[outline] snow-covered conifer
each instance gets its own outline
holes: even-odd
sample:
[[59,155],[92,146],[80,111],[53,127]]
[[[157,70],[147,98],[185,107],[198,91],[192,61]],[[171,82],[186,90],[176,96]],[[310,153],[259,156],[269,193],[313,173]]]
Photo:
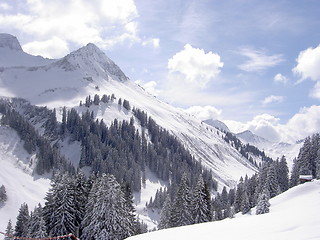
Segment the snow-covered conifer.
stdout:
[[6,235],[4,238],[4,240],[12,240],[13,238],[9,236],[13,236],[14,233],[13,228],[11,221],[12,220],[9,220],[7,226],[5,233]]
[[[212,202],[208,201],[206,188],[202,175],[200,175],[196,186],[192,195],[191,207],[193,220],[193,223],[201,223],[210,221],[211,219],[210,215],[211,215],[210,207],[209,207],[211,203]],[[227,198],[227,191],[226,193],[226,200]]]
[[25,203],[23,203],[20,208],[19,211],[19,213],[17,217],[17,221],[15,227],[14,235],[18,237],[26,237],[28,233],[28,228],[30,216],[29,215],[28,205]]
[[266,185],[269,192],[271,198],[279,194],[280,192],[277,176],[277,173],[275,168],[275,164],[271,164],[268,170],[267,177]]
[[116,181],[114,176],[104,174],[95,181],[89,196],[85,215],[82,224],[84,228],[83,229],[81,239],[97,239],[102,236],[106,239],[124,239],[134,234],[135,232],[135,223],[132,222],[129,216],[129,212],[123,192],[121,190],[120,185]]
[[289,178],[288,174],[289,172],[286,159],[283,155],[278,165],[279,168],[277,172],[278,172],[278,180],[280,191],[283,192],[287,190],[288,190],[289,186]]
[[168,194],[165,201],[160,214],[160,221],[158,225],[158,229],[163,229],[170,228],[171,226],[170,219],[171,213],[171,209],[172,205],[170,195]]
[[267,189],[265,189],[259,196],[258,203],[256,209],[256,213],[257,215],[267,213],[269,212],[270,203],[269,202],[269,193]]
[[249,197],[248,196],[246,191],[244,191],[243,196],[243,198],[241,204],[241,210],[242,214],[245,214],[249,212],[251,208],[250,207]]
[[4,203],[7,199],[7,197],[6,190],[4,185],[1,185],[0,188],[0,203]]
[[35,238],[43,238],[47,236],[46,227],[45,222],[43,216],[42,206],[39,204],[30,215],[30,219],[28,229],[28,237]]

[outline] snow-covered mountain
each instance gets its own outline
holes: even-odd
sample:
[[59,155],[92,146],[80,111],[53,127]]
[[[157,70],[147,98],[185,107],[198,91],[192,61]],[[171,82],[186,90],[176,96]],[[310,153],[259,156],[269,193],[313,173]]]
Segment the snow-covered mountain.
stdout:
[[269,156],[274,159],[280,158],[281,156],[285,156],[287,160],[289,168],[290,169],[292,168],[293,160],[294,158],[298,156],[299,151],[302,146],[303,142],[298,142],[294,144],[285,143],[281,142],[272,142],[264,138],[253,133],[249,130],[239,133],[235,134],[242,142],[247,143],[256,147],[261,150],[262,150]]
[[246,143],[249,143],[254,145],[258,145],[260,143],[264,144],[267,143],[271,143],[270,141],[264,138],[254,134],[249,130],[246,130],[246,131],[239,133],[238,133],[235,135]]
[[219,120],[215,119],[207,119],[209,120],[204,120],[203,122],[211,126],[226,132],[230,132],[230,130],[227,126],[226,124]]
[[295,240],[320,239],[320,220],[319,216],[320,212],[318,205],[320,198],[319,190],[320,184],[320,180],[297,186],[271,199],[270,200],[270,212],[262,215],[255,215],[255,208],[252,209],[250,214],[243,215],[237,214],[235,218],[218,221],[162,230],[127,238],[131,240],[147,240],[151,239],[155,240],[196,239],[200,239],[204,240],[215,239],[233,240],[235,239],[258,240],[270,239],[277,240],[290,239]]
[[[128,79],[118,66],[93,44],[90,44],[59,59],[42,66],[36,66],[38,62],[28,63],[34,67],[23,66],[17,67],[11,67],[1,66],[0,77],[0,96],[25,98],[33,104],[46,106],[59,109],[63,106],[73,107],[78,106],[80,101],[90,94],[114,94],[119,98],[127,99],[133,107],[137,107],[147,112],[157,123],[180,139],[197,159],[202,161],[203,165],[212,169],[215,178],[223,185],[232,186],[242,175],[255,173],[256,169],[231,146],[222,139],[222,134],[218,135],[216,131],[208,130],[208,127],[195,118],[174,107],[162,102]],[[1,46],[10,52],[12,58],[20,59],[16,54],[22,52],[15,38],[7,34],[1,34]],[[103,113],[97,109],[97,118],[104,118],[108,113],[108,118],[122,117],[119,113],[113,109]],[[9,46],[11,41],[15,41],[13,50]],[[127,119],[127,115],[121,114]]]
[[[145,91],[139,86],[128,79],[118,66],[93,44],[89,44],[75,51],[60,59],[46,59],[39,56],[33,56],[24,52],[16,38],[8,34],[0,34],[0,97],[17,97],[26,99],[36,105],[46,106],[51,109],[56,108],[58,119],[61,119],[62,106],[76,107],[79,112],[87,110],[83,107],[79,107],[79,102],[84,100],[88,95],[115,94],[116,97],[128,100],[131,106],[141,109],[154,119],[156,123],[167,130],[178,139],[203,166],[211,170],[214,178],[219,182],[219,191],[224,186],[233,187],[241,176],[253,174],[257,171],[256,167],[240,154],[236,148],[224,140],[224,133],[202,122],[196,118],[178,109],[159,100]],[[5,171],[0,171],[0,183],[6,186],[9,198],[8,203],[0,209],[1,220],[0,225],[0,230],[4,229],[9,218],[14,219],[18,208],[24,200],[28,203],[31,209],[36,202],[41,202],[50,182],[42,176],[35,177],[30,175],[34,156],[30,156],[25,153],[20,137],[11,129],[1,125],[2,132],[14,137],[6,138],[0,136],[0,146],[14,146],[14,152],[5,147],[0,147],[0,163],[6,167]],[[117,104],[105,105],[101,104],[89,107],[97,119],[103,119],[109,125],[113,119],[128,120],[133,116],[133,112],[120,109]],[[156,188],[164,184],[159,181],[150,172],[146,187],[136,198],[137,204],[143,206],[150,197],[155,194]],[[63,142],[61,152],[68,159],[74,163],[79,162],[80,150],[79,143],[73,143]],[[14,175],[15,180],[9,177]]]

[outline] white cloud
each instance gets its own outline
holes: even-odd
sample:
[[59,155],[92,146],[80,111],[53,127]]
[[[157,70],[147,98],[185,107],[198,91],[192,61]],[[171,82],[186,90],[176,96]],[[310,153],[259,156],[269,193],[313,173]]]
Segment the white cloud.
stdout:
[[0,3],[0,9],[7,10],[11,9],[11,6],[6,3]]
[[[168,60],[168,65],[169,73],[173,76],[178,77],[179,79],[191,84],[200,88],[204,88],[208,82],[218,76],[220,70],[223,66],[223,62],[221,62],[219,55],[211,52],[205,53],[204,49],[194,48],[189,44],[186,44],[183,50],[175,54],[172,58]],[[179,74],[177,76],[173,74]]]
[[257,50],[249,48],[241,48],[239,52],[239,54],[249,58],[246,62],[238,66],[241,70],[248,72],[262,71],[268,68],[273,67],[284,61],[283,56],[280,54],[271,55],[267,55],[265,51],[263,50]]
[[[141,41],[137,34],[137,24],[136,19],[138,16],[138,12],[133,0],[120,0],[116,1],[106,0],[97,0],[87,1],[83,0],[73,1],[55,0],[57,1],[33,0],[24,0],[20,3],[23,5],[23,12],[9,13],[0,13],[0,24],[3,30],[7,29],[10,30],[15,29],[25,34],[30,35],[42,42],[51,40],[55,37],[60,39],[69,43],[74,43],[81,46],[91,42],[108,49],[116,44],[127,42],[131,43]],[[52,56],[56,52],[51,52]]]
[[160,39],[158,38],[152,38],[150,39],[144,40],[142,43],[143,46],[150,45],[154,47],[155,48],[159,48],[160,46]]
[[309,78],[310,79],[314,81],[320,81],[320,70],[319,65],[320,67],[320,44],[318,47],[314,48],[309,48],[305,50],[300,52],[298,57],[296,61],[297,61],[297,65],[291,70],[298,76],[301,78],[297,81],[300,82]]
[[305,107],[300,109],[299,113],[295,114],[288,122],[286,125],[286,131],[292,138],[297,140],[302,139],[315,133],[320,132],[320,106],[312,105],[314,106],[309,107]]
[[280,124],[280,119],[268,114],[263,114],[255,116],[252,120],[245,123],[238,122],[229,120],[224,121],[232,132],[237,133],[247,130],[249,130],[258,135],[267,139],[271,141],[277,142],[281,141],[284,142],[293,143],[306,137],[316,133],[320,132],[320,106],[312,105],[314,106],[301,108],[298,113],[291,117],[286,124]]
[[279,96],[271,95],[267,97],[261,102],[264,104],[264,105],[272,103],[279,103],[283,101],[284,99],[284,97],[283,96]]
[[158,96],[161,91],[162,90],[157,89],[157,82],[154,81],[144,82],[140,80],[138,80],[134,82],[138,84],[146,90],[144,91],[146,91],[154,96]]
[[197,117],[197,118],[201,120],[216,119],[220,119],[221,117],[222,110],[220,110],[212,106],[193,106],[185,110],[185,112],[186,112]]
[[292,69],[293,73],[300,77],[300,79],[296,82],[299,83],[307,79],[312,79],[310,80],[316,81],[316,83],[314,87],[310,92],[310,96],[314,98],[320,99],[320,67],[319,69],[320,63],[320,44],[318,47],[314,48],[309,48],[300,52],[298,57],[296,61],[297,61],[297,65]]
[[23,49],[27,52],[34,55],[40,55],[44,57],[51,58],[58,58],[69,53],[69,50],[67,42],[63,40],[56,37],[53,37],[53,38],[46,41],[36,41],[30,42],[22,46]]
[[315,85],[313,89],[311,90],[310,95],[312,97],[318,99],[320,99],[320,81],[318,81]]
[[288,82],[288,78],[280,73],[279,73],[275,75],[274,79],[273,79],[275,83],[287,84],[286,83]]

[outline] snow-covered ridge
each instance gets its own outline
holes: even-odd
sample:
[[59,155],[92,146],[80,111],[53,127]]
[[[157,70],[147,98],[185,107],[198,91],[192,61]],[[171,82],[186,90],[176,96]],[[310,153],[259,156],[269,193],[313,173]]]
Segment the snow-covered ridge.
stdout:
[[51,63],[56,60],[48,59],[44,58],[40,56],[33,56],[24,52],[19,42],[16,37],[9,34],[4,33],[0,33],[0,69],[2,72],[4,68],[13,67],[21,67],[25,68],[26,67],[43,66]]

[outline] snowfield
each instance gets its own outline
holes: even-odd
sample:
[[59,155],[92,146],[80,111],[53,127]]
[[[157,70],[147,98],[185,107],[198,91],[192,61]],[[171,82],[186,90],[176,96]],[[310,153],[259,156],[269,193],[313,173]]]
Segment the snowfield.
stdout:
[[168,229],[135,236],[128,238],[128,240],[175,240],[179,239],[183,240],[194,239],[208,240],[214,239],[233,240],[237,239],[252,240],[308,240],[313,240],[320,239],[320,210],[319,206],[320,198],[320,181],[318,180],[294,187],[270,200],[271,205],[269,213],[262,215],[255,215],[255,209],[250,210],[252,215],[248,214],[244,215],[238,214],[232,219],[227,219],[220,221]]

